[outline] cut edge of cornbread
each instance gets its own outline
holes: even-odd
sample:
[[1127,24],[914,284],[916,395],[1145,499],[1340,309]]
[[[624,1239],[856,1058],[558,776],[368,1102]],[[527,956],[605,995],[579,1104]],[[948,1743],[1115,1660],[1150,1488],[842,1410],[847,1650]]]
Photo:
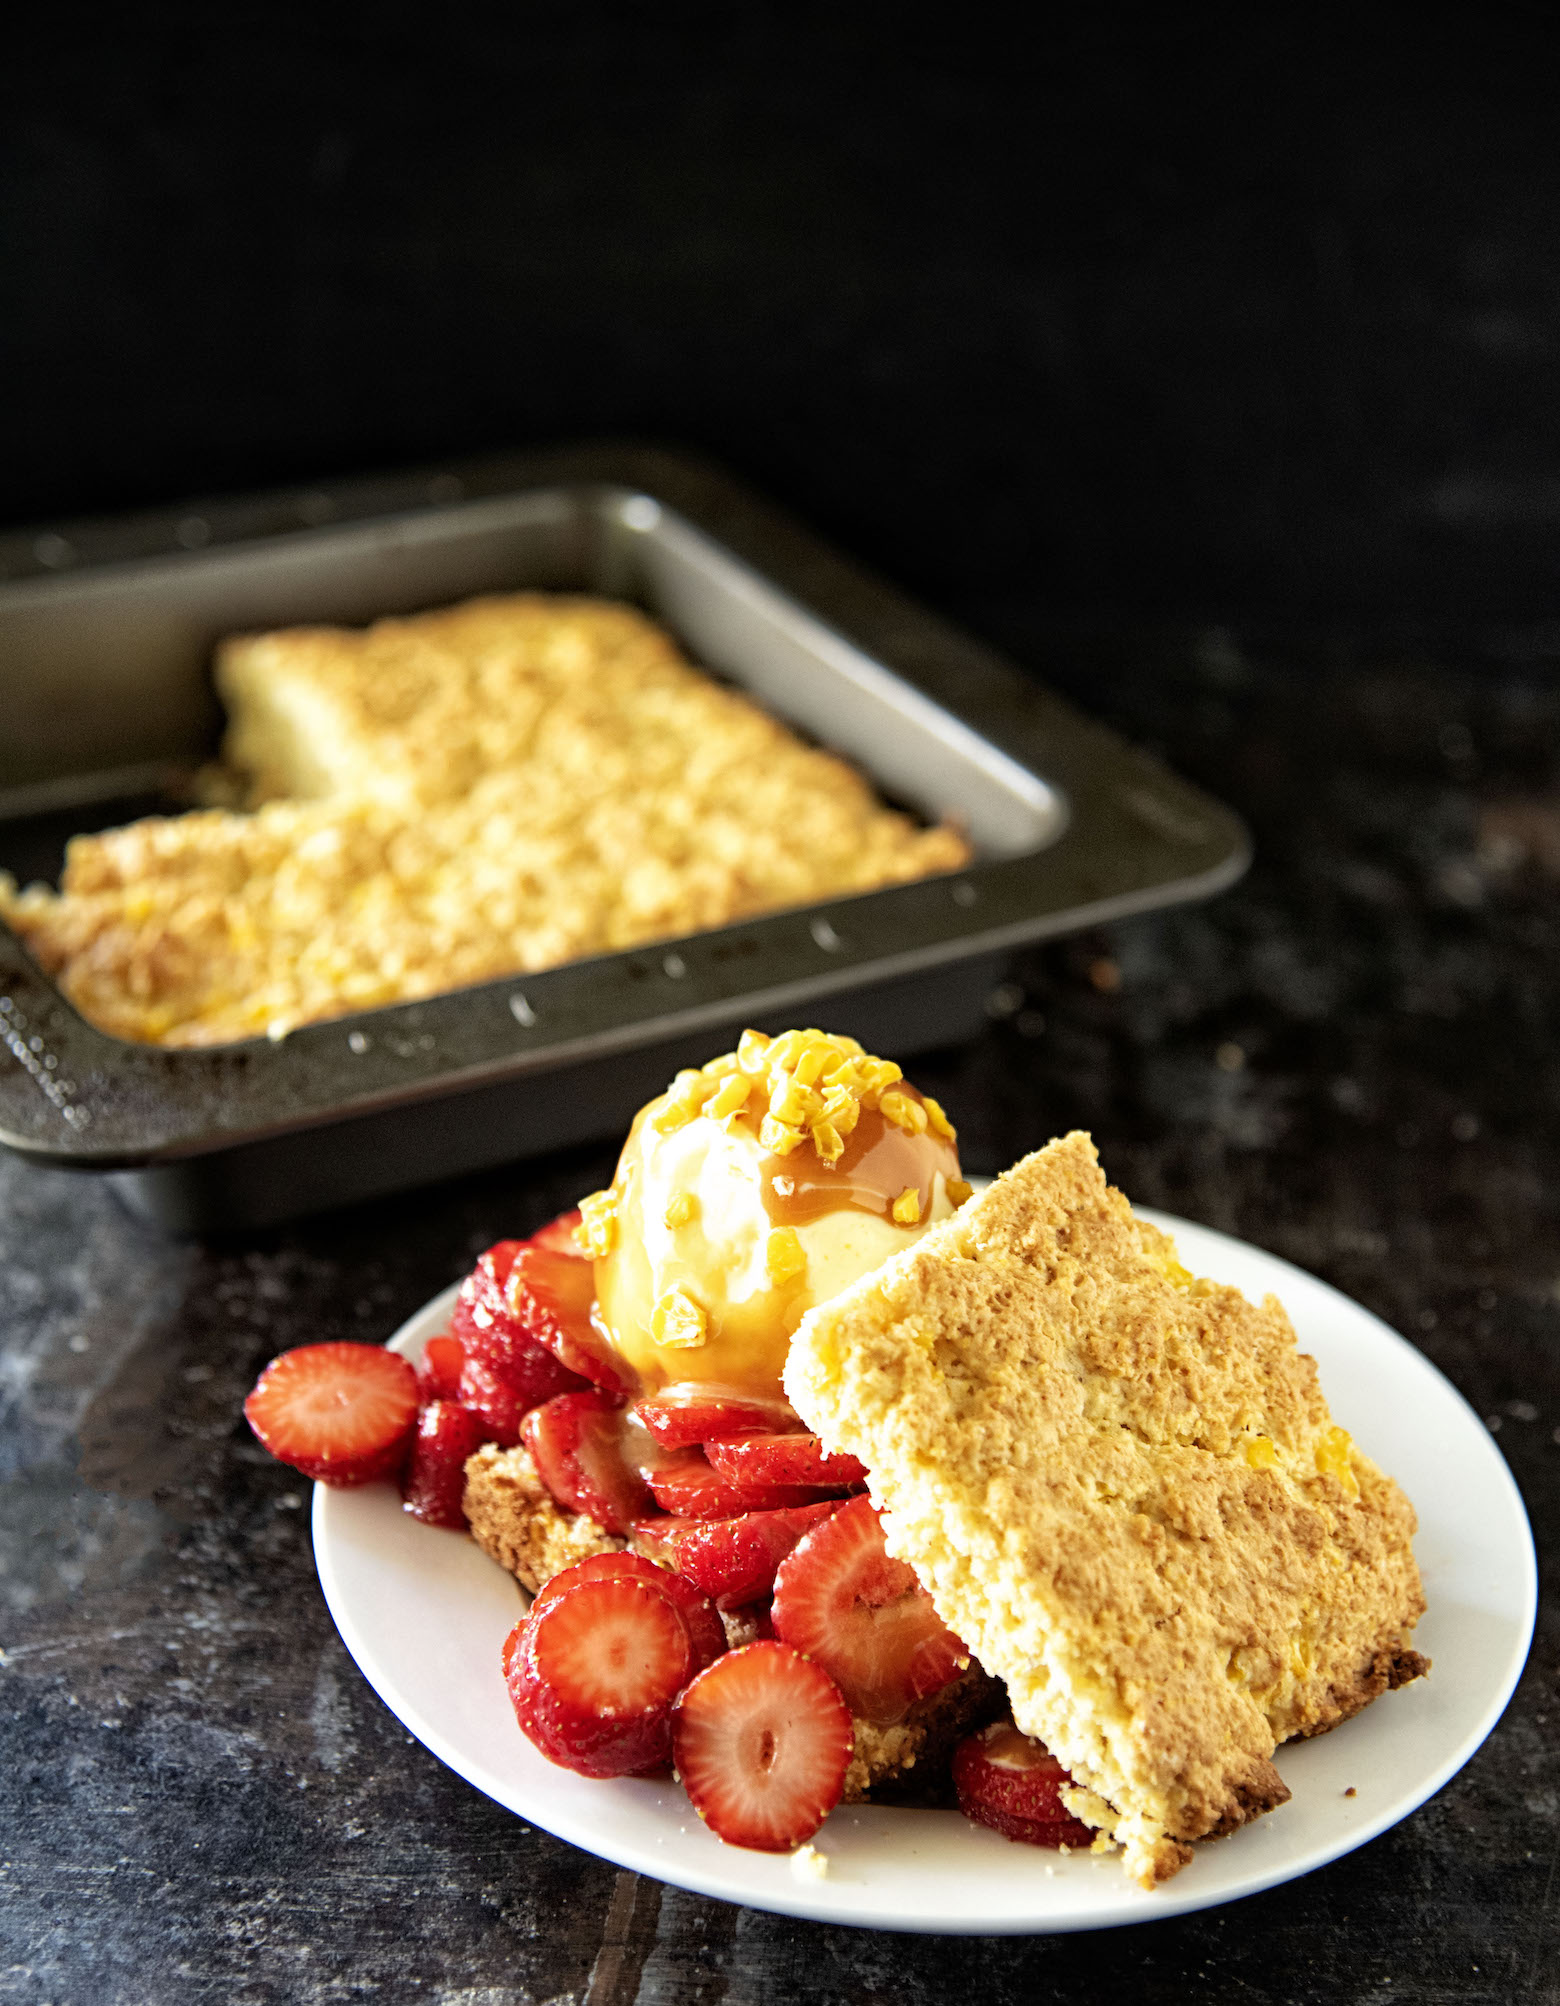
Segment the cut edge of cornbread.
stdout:
[[1018,1726],[1046,1743],[1073,1774],[1072,1809],[1120,1844],[1128,1873],[1151,1888],[1189,1861],[1191,1840],[1227,1833],[1288,1799],[1271,1757],[1279,1741],[1322,1731],[1429,1668],[1408,1640],[1425,1604],[1410,1544],[1415,1517],[1404,1495],[1331,1421],[1312,1360],[1301,1354],[1282,1307],[1188,1275],[1168,1241],[1106,1184],[1089,1138],[1075,1132],[1027,1158],[916,1245],[807,1316],[794,1338],[785,1377],[787,1397],[828,1446],[865,1462],[890,1551],[913,1566],[943,1618],[1008,1690]]

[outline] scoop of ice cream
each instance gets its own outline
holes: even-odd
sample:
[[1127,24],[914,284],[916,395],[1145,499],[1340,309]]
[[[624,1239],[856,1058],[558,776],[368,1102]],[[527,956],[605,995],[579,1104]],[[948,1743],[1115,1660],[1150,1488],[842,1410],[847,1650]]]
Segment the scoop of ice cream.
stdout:
[[585,1235],[595,1256],[598,1315],[615,1346],[649,1389],[695,1379],[758,1393],[777,1393],[791,1334],[805,1313],[910,1244],[964,1198],[953,1131],[939,1107],[904,1082],[897,1067],[867,1054],[852,1040],[796,1031],[771,1040],[749,1031],[736,1052],[682,1075],[636,1117],[611,1189],[585,1202]]

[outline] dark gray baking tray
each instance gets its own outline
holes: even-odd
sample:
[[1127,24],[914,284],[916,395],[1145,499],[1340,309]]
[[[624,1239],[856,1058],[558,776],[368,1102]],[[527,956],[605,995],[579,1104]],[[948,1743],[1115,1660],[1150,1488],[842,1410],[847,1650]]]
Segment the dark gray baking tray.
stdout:
[[1019,943],[1223,888],[1246,866],[1247,837],[1234,815],[961,634],[845,561],[711,467],[652,448],[602,448],[518,457],[165,514],[0,536],[0,865],[25,878],[57,868],[60,837],[174,802],[221,728],[208,673],[213,642],[228,631],[309,621],[361,622],[490,590],[536,587],[623,596],[660,618],[697,660],[869,772],[887,797],[928,817],[961,819],[978,853],[965,871],[300,1029],[284,1040],[170,1051],[118,1041],[87,1024],[0,926],[0,1143],[43,1164],[112,1172],[132,1207],[178,1230],[257,1224],[616,1131],[677,1065],[706,1056],[742,1024],[814,1019],[897,1055],[970,1034],[1004,951]]

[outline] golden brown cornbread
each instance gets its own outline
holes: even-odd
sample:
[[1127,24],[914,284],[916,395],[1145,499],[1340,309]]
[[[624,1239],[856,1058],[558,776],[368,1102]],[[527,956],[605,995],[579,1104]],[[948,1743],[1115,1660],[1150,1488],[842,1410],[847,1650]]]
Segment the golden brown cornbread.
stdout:
[[604,1531],[586,1516],[565,1511],[550,1496],[528,1451],[521,1447],[506,1450],[493,1443],[478,1449],[466,1462],[463,1507],[473,1536],[481,1547],[533,1594],[558,1572],[594,1554],[623,1550],[627,1542]]
[[1018,1726],[1044,1741],[1076,1777],[1075,1808],[1123,1845],[1127,1870],[1149,1886],[1189,1859],[1188,1841],[1229,1831],[1289,1796],[1270,1759],[1279,1741],[1324,1730],[1427,1667],[1408,1641],[1424,1603],[1410,1544],[1415,1514],[1400,1490],[1332,1424],[1311,1358],[1301,1355],[1282,1307],[1185,1274],[1168,1242],[1106,1184],[1088,1137],[1074,1133],[1027,1158],[918,1244],[806,1317],[793,1342],[784,1384],[790,1401],[831,1447],[866,1462],[891,1552],[913,1565],[945,1620],[1008,1688]]
[[879,804],[865,780],[841,759],[807,746],[749,701],[700,676],[652,623],[626,606],[522,593],[353,630],[310,628],[229,640],[218,653],[218,681],[234,713],[226,754],[251,777],[255,813],[208,810],[73,839],[59,893],[0,877],[0,912],[87,1017],[123,1038],[177,1045],[218,1044],[725,924],[744,917],[959,867],[970,848],[951,828],[923,829]]
[[854,1716],[855,1748],[843,1783],[842,1802],[861,1802],[874,1787],[906,1778],[911,1772],[936,1770],[950,1757],[955,1742],[978,1721],[1001,1710],[1001,1687],[973,1663],[952,1682],[914,1704],[904,1720],[890,1725]]

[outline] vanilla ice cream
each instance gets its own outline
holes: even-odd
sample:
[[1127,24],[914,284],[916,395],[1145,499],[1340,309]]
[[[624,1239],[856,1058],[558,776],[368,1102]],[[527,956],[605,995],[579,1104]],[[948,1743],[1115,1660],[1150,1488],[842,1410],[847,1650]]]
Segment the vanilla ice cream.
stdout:
[[864,1053],[856,1041],[810,1032],[790,1032],[772,1041],[749,1031],[736,1052],[683,1075],[636,1116],[611,1189],[585,1202],[583,1235],[595,1258],[598,1321],[647,1390],[693,1379],[764,1394],[777,1394],[791,1335],[805,1313],[912,1243],[969,1194],[959,1175],[954,1133],[939,1107],[902,1081],[898,1068]]

